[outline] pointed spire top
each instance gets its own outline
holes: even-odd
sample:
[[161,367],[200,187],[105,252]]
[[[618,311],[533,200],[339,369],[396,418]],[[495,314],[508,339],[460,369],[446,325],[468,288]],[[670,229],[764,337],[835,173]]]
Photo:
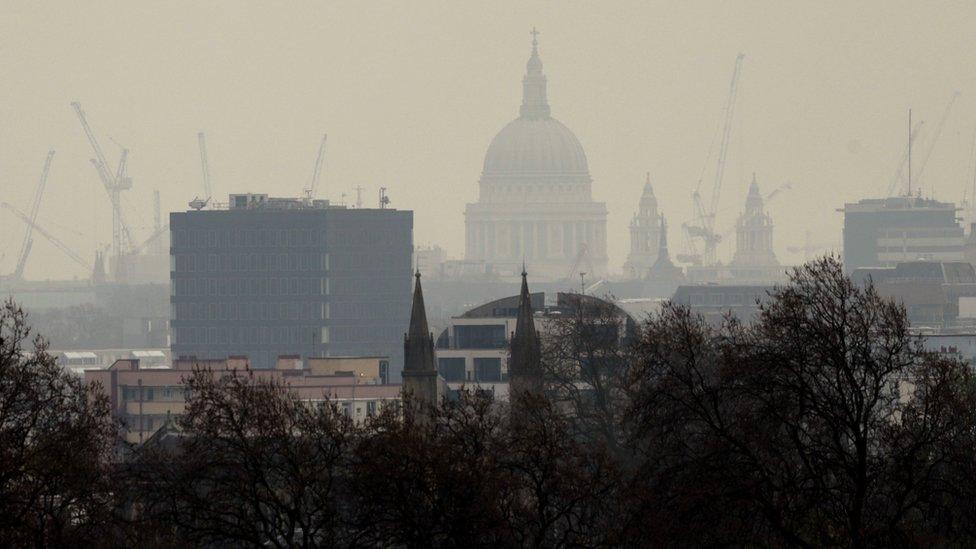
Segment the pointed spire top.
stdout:
[[541,385],[540,345],[534,322],[534,314],[527,281],[527,274],[523,271],[521,289],[519,297],[515,331],[511,341],[509,373],[513,392],[538,389]]
[[537,37],[539,33],[534,26],[530,33],[532,37],[532,51],[526,67],[526,73],[523,79],[523,99],[520,111],[520,116],[526,118],[549,118],[550,110],[547,100],[546,79],[542,71],[542,63],[538,53],[538,42]]
[[650,177],[650,172],[646,172],[645,183],[643,189],[643,196],[653,196],[653,190]]
[[407,337],[419,341],[429,336],[429,330],[421,284],[421,275],[418,269],[415,274],[415,287],[414,291],[410,322]]
[[759,189],[757,181],[755,172],[753,172],[749,192],[750,195],[759,195]]

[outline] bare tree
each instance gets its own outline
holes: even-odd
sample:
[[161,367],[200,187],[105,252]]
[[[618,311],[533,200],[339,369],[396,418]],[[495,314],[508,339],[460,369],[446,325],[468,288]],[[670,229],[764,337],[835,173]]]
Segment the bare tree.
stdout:
[[501,511],[508,483],[498,459],[506,450],[501,444],[502,419],[488,396],[462,390],[457,400],[445,400],[440,407],[429,410],[421,422],[412,413],[402,416],[389,408],[370,421],[355,453],[355,513],[361,543],[382,546],[424,547],[496,545],[506,539],[504,516]]
[[590,444],[579,437],[568,416],[558,409],[558,405],[540,395],[522,394],[517,405],[510,408],[511,416],[504,434],[504,451],[499,457],[511,492],[505,501],[506,520],[511,537],[518,547],[594,547],[620,544],[621,521],[619,513],[621,501],[619,472],[606,446]]
[[23,310],[8,299],[0,308],[0,544],[7,546],[55,546],[95,544],[106,532],[110,523],[113,502],[110,495],[109,466],[117,431],[110,417],[108,401],[97,387],[86,388],[78,377],[62,369],[48,352],[45,340],[32,334]]
[[566,418],[579,435],[592,443],[605,446],[619,456],[623,449],[622,420],[627,407],[627,391],[632,348],[631,341],[636,332],[633,322],[610,302],[586,296],[577,296],[571,314],[550,317],[546,320],[542,334],[542,361],[550,397],[571,411]]
[[923,352],[920,341],[909,333],[905,309],[878,296],[872,285],[859,286],[843,275],[839,261],[828,257],[795,270],[788,285],[774,291],[753,326],[744,326],[731,318],[721,330],[714,330],[683,308],[671,306],[649,323],[640,343],[640,360],[633,370],[634,394],[631,410],[642,458],[645,501],[663,534],[681,535],[660,525],[674,520],[711,526],[704,541],[816,546],[919,543],[934,532],[929,502],[947,494],[944,476],[954,458],[953,453],[973,426],[960,409],[972,405],[971,374],[964,362]]
[[341,506],[349,451],[356,431],[350,420],[328,401],[305,403],[278,381],[257,378],[250,370],[218,376],[206,369],[196,369],[186,383],[190,398],[185,414],[178,421],[181,434],[177,444],[147,444],[133,468],[133,500],[143,522],[160,538],[153,542],[288,547],[342,546],[348,542]]

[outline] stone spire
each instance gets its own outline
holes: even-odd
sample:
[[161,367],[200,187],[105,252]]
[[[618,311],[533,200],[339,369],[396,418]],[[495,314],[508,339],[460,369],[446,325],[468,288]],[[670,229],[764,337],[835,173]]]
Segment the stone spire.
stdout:
[[421,276],[418,270],[415,276],[416,280],[410,321],[408,330],[405,335],[404,346],[403,392],[412,396],[419,403],[435,407],[439,402],[439,393],[438,374],[435,361],[434,346],[433,338],[429,330],[426,314],[421,284]]
[[523,267],[521,291],[519,298],[516,328],[511,340],[509,368],[510,392],[512,396],[527,392],[541,394],[543,390],[543,379],[540,341],[534,324],[534,314],[527,282],[527,274]]
[[664,269],[673,269],[677,268],[673,264],[669,256],[669,252],[667,240],[667,227],[666,220],[662,218],[661,221],[659,245],[658,246],[658,255],[654,265],[652,267],[652,273],[655,271],[661,271]]
[[526,73],[523,79],[523,98],[520,110],[520,116],[524,118],[548,118],[550,114],[550,109],[547,99],[547,80],[542,71],[542,63],[538,53],[538,31],[533,27],[531,32],[532,38],[532,51],[527,64]]
[[670,298],[679,285],[684,284],[685,278],[682,269],[674,264],[670,258],[667,239],[667,227],[666,220],[662,217],[661,222],[657,258],[647,273],[645,293],[650,296]]

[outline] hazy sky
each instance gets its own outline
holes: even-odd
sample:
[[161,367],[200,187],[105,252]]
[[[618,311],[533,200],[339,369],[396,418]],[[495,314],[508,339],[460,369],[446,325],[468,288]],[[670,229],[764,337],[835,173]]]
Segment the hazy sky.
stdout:
[[[532,26],[537,26],[553,114],[576,133],[588,154],[595,198],[608,203],[611,268],[619,271],[628,247],[627,228],[648,170],[664,213],[675,229],[690,217],[690,196],[704,167],[709,188],[715,160],[705,161],[720,124],[735,54],[746,53],[718,227],[730,227],[742,206],[752,171],[766,193],[789,181],[794,187],[768,204],[776,226],[775,251],[785,263],[803,258],[786,247],[801,245],[809,228],[814,243],[838,245],[843,202],[884,193],[904,153],[908,107],[925,123],[924,137],[931,139],[951,94],[962,92],[920,182],[925,194],[959,202],[972,183],[972,151],[976,119],[976,3],[896,2],[502,2],[45,2],[4,0],[0,8],[0,198],[26,210],[48,148],[58,150],[38,220],[85,257],[110,240],[109,203],[88,160],[91,152],[69,103],[80,100],[110,159],[117,159],[120,143],[129,148],[134,189],[126,195],[127,214],[137,235],[151,232],[151,190],[160,189],[164,210],[180,210],[202,190],[196,132],[206,131],[216,196],[224,202],[229,191],[297,195],[309,181],[321,133],[330,134],[319,196],[354,201],[354,186],[363,185],[367,205],[375,205],[377,188],[386,185],[394,207],[415,210],[415,242],[440,244],[454,257],[462,256],[464,203],[475,201],[484,152],[495,133],[517,115]],[[27,277],[59,278],[86,274],[38,237]],[[19,248],[23,225],[0,210],[0,272],[11,270]],[[916,168],[926,156],[928,142],[916,146]],[[671,249],[681,251],[680,231],[674,230]],[[719,250],[726,261],[732,248],[726,243]]]

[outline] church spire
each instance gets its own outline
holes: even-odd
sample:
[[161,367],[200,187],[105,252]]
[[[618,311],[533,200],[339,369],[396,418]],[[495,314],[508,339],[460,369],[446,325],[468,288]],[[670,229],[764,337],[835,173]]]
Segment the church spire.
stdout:
[[662,259],[670,263],[669,253],[667,239],[667,225],[666,221],[662,216],[661,224],[658,257],[658,261],[662,261]]
[[405,356],[404,371],[424,372],[436,370],[433,353],[433,343],[427,320],[421,284],[421,276],[418,270],[415,275],[415,286],[410,321],[408,331],[405,337]]
[[532,38],[532,51],[527,64],[526,73],[523,79],[523,99],[519,115],[524,118],[548,118],[550,114],[550,109],[547,99],[547,80],[542,71],[542,63],[538,53],[538,42],[537,37],[539,33],[534,27],[531,32]]
[[439,402],[439,388],[437,368],[435,362],[433,338],[430,333],[426,315],[425,306],[420,279],[421,275],[418,270],[415,275],[415,285],[410,322],[404,341],[403,393],[411,394],[417,403],[428,406],[436,406]]
[[521,289],[519,299],[516,326],[511,342],[509,368],[510,392],[513,396],[523,392],[541,393],[543,389],[543,380],[540,342],[535,326],[533,308],[527,282],[527,274],[523,268]]

